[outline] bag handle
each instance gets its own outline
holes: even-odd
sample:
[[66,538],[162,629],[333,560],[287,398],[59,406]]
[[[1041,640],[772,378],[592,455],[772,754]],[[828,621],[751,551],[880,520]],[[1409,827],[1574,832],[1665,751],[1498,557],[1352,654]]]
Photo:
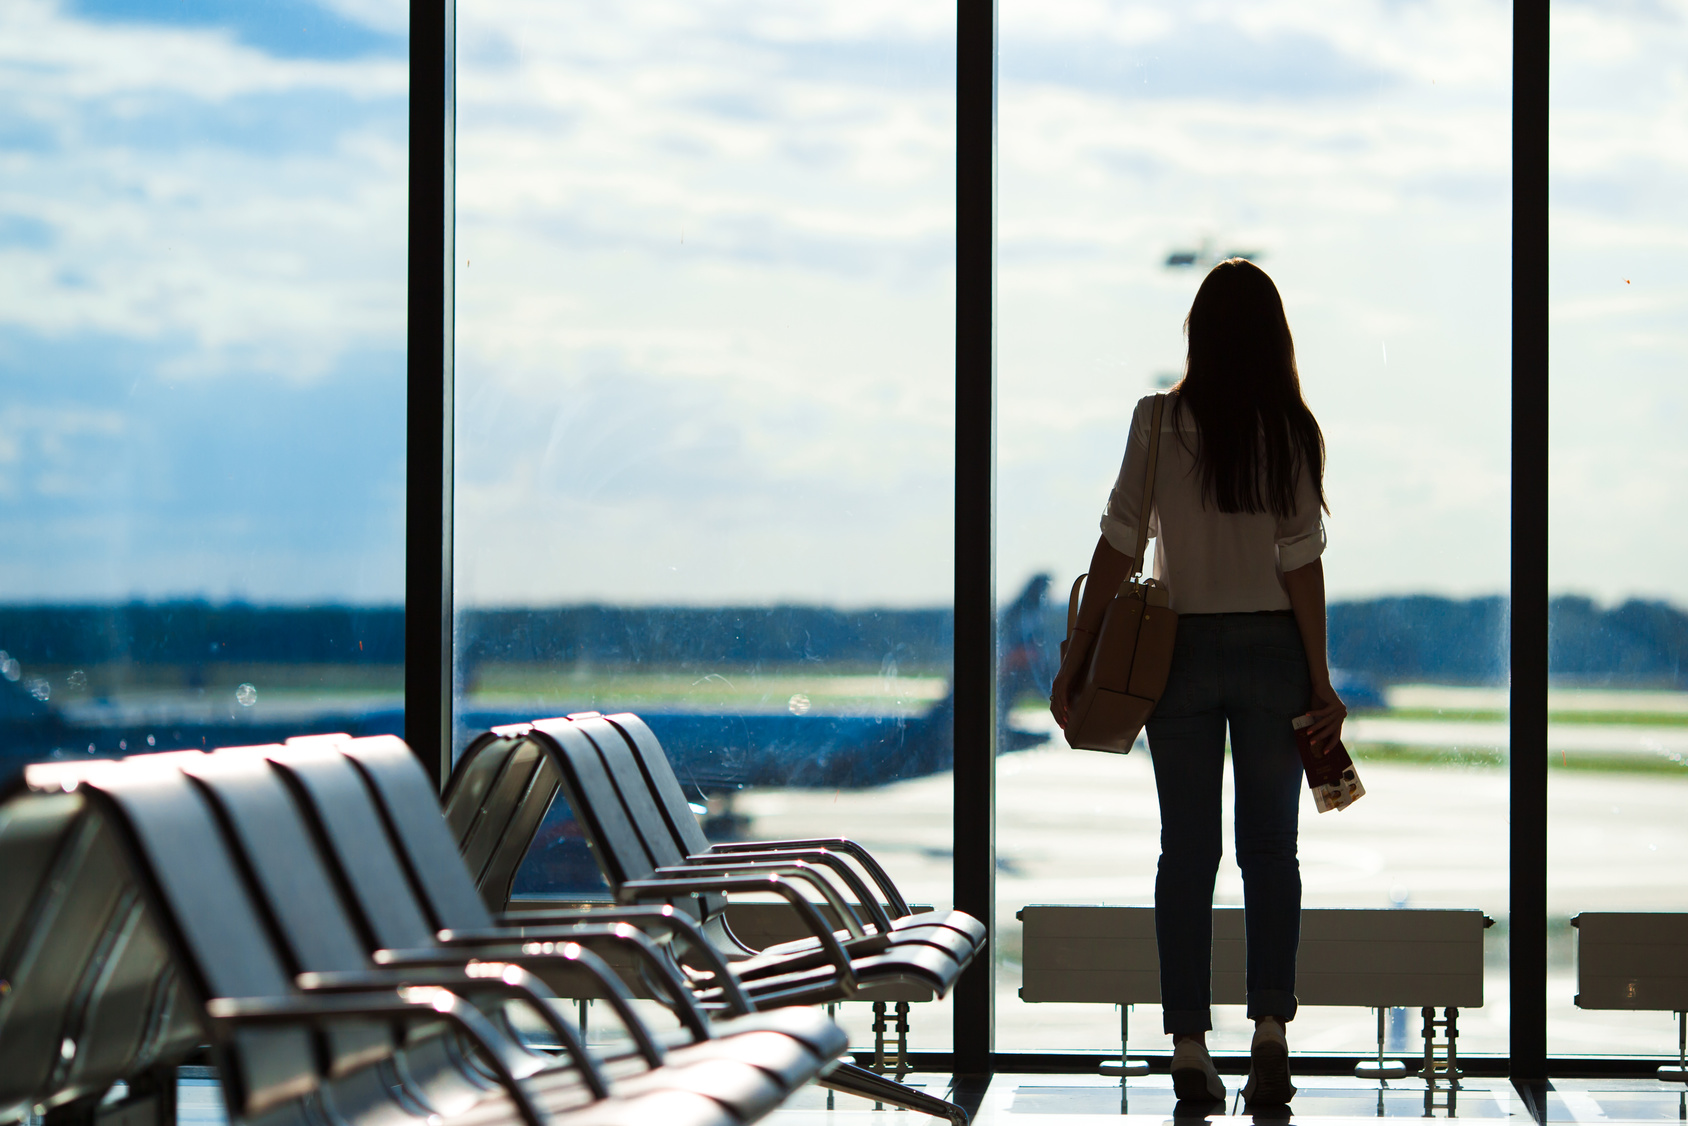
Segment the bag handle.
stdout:
[[1067,638],[1071,638],[1075,632],[1083,585],[1088,574],[1081,574],[1074,582],[1070,591],[1067,624]]
[[1158,455],[1164,407],[1168,396],[1164,393],[1156,393],[1153,406],[1147,463],[1145,468],[1142,498],[1140,509],[1136,551],[1133,561],[1133,572],[1130,578],[1135,579],[1142,573],[1147,544],[1149,523],[1153,500],[1153,489],[1158,462]]
[[[1151,430],[1140,512],[1136,551],[1133,561],[1133,574],[1125,581],[1129,583],[1141,574],[1147,543],[1147,530],[1153,499],[1153,487],[1157,468],[1161,426],[1167,394],[1157,392],[1152,412]],[[1067,623],[1067,635],[1070,639],[1075,633],[1082,590],[1088,574],[1081,574],[1075,580],[1070,590]]]

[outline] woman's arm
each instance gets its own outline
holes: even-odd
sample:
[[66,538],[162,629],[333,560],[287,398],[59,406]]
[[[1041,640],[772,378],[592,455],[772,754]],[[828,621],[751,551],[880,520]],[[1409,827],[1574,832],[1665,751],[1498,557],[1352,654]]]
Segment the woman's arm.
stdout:
[[1305,649],[1312,683],[1312,692],[1308,712],[1316,720],[1310,729],[1311,743],[1316,747],[1326,740],[1339,741],[1346,708],[1332,687],[1328,664],[1327,647],[1325,585],[1321,559],[1283,574],[1284,583]]
[[1051,695],[1051,711],[1059,723],[1065,726],[1069,704],[1068,697],[1072,680],[1088,653],[1109,604],[1123,583],[1133,573],[1133,559],[1113,548],[1104,535],[1098,539],[1082,594],[1074,637],[1055,679]]

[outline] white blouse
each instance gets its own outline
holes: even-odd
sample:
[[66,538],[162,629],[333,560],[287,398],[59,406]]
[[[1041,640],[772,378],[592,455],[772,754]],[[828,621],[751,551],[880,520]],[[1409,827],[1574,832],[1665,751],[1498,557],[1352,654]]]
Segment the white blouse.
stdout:
[[[1200,478],[1195,461],[1196,423],[1188,410],[1179,413],[1182,436],[1173,430],[1175,396],[1169,396],[1163,411],[1162,431],[1148,536],[1156,542],[1153,573],[1169,590],[1171,608],[1182,614],[1244,612],[1290,609],[1282,575],[1318,560],[1327,542],[1311,474],[1297,473],[1295,511],[1285,519],[1270,513],[1222,513],[1204,506]],[[1154,399],[1147,395],[1137,405],[1118,478],[1101,521],[1101,531],[1113,548],[1130,557],[1136,552],[1139,513]]]

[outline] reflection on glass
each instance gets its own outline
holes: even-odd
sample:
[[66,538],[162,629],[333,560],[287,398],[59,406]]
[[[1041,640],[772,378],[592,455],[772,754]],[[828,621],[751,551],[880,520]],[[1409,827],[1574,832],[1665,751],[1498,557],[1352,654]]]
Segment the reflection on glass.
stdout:
[[[598,4],[480,0],[459,6],[456,426],[456,747],[490,725],[590,709],[639,713],[660,739],[694,808],[714,838],[854,837],[878,855],[910,900],[943,906],[951,895],[953,364],[954,5],[919,3],[876,8],[817,0],[769,5]],[[578,826],[561,803],[553,808],[516,883],[519,895],[578,896],[602,885]],[[913,1021],[918,1047],[948,1044],[949,1016],[924,1005]]]
[[[1300,859],[1306,907],[1478,908],[1499,922],[1486,939],[1485,1006],[1459,1014],[1462,1053],[1507,1051],[1506,593],[1508,578],[1510,8],[1494,3],[1409,7],[1371,2],[1331,11],[1289,1],[1209,5],[1029,3],[1001,4],[999,323],[1001,403],[998,571],[1005,586],[1037,571],[1053,574],[1050,635],[1062,635],[1067,587],[1088,560],[1137,399],[1178,379],[1185,353],[1179,327],[1206,268],[1231,254],[1258,259],[1284,295],[1306,396],[1327,437],[1331,662],[1352,715],[1343,735],[1363,775],[1368,796],[1340,814],[1301,809]],[[1057,739],[998,761],[999,1049],[1118,1049],[1120,1021],[1112,1006],[1021,1003],[1019,907],[1033,903],[1152,904],[1160,821],[1146,749],[1121,758],[1067,750]],[[1304,1007],[1290,1028],[1293,1051],[1346,1054],[1375,1050],[1376,1015],[1364,1009]],[[1418,1012],[1394,1011],[1385,1022],[1390,1053],[1421,1056]],[[1217,1009],[1216,1051],[1246,1052],[1251,1028],[1240,1007]],[[1158,1009],[1139,1005],[1130,1022],[1136,1051],[1167,1051]],[[1014,720],[1054,733],[1040,692],[1024,692]],[[1241,881],[1230,858],[1222,863],[1216,902],[1241,903]]]
[[1681,813],[1688,803],[1688,572],[1681,566],[1688,539],[1680,514],[1688,500],[1688,468],[1681,436],[1688,409],[1682,374],[1688,339],[1682,316],[1688,293],[1678,265],[1688,228],[1680,203],[1688,188],[1682,133],[1688,89],[1688,15],[1681,8],[1555,3],[1552,10],[1551,167],[1551,459],[1549,815],[1549,1055],[1677,1056],[1678,1028],[1652,992],[1647,974],[1624,973],[1624,998],[1578,984],[1578,956],[1599,954],[1571,924],[1583,912],[1682,912],[1688,909],[1688,830]]
[[403,455],[407,18],[404,6],[294,6],[284,18],[273,5],[27,0],[0,7],[0,486],[0,778],[32,759],[265,742],[308,731],[402,731]]

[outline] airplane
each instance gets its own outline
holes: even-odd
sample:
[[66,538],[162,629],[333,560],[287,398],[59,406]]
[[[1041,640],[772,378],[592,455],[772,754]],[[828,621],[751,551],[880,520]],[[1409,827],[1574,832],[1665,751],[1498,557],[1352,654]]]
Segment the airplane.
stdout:
[[1219,262],[1232,258],[1241,258],[1255,262],[1264,256],[1263,252],[1255,250],[1231,250],[1221,253],[1215,251],[1215,241],[1210,237],[1204,236],[1197,250],[1175,249],[1167,254],[1163,264],[1166,269],[1197,268],[1208,269]]

